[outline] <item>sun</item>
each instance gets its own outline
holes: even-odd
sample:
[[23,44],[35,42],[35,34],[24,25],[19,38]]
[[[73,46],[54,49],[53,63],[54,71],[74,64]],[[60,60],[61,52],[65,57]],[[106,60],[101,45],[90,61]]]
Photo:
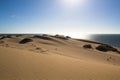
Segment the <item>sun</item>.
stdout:
[[72,8],[80,6],[84,4],[85,0],[60,0],[60,2],[62,5],[63,6],[68,8]]

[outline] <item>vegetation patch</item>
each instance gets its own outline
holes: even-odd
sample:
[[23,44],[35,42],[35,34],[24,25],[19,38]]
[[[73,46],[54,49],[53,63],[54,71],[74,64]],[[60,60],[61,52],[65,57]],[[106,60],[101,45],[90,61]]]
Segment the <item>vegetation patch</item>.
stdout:
[[88,49],[92,49],[92,46],[90,44],[86,44],[82,46],[84,47],[82,48]]
[[28,38],[26,38],[24,39],[19,42],[20,44],[24,44],[30,42],[34,41],[33,40]]
[[117,52],[119,51],[115,48],[111,46],[106,44],[107,45],[104,44],[102,44],[96,47],[96,49],[100,51],[106,52],[109,51]]

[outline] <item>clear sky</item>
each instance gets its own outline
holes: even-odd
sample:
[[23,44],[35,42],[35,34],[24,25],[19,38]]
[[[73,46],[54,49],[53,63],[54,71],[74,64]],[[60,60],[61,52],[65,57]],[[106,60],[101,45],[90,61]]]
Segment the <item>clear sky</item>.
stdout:
[[0,0],[0,33],[47,33],[56,34],[75,35],[83,34],[100,33],[120,33],[120,0]]

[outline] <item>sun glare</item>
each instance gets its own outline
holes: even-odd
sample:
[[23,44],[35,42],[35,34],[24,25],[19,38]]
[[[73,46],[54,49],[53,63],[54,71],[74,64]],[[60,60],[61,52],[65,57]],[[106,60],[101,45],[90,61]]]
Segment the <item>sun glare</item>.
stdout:
[[85,0],[60,0],[60,2],[63,6],[68,8],[72,8],[76,7],[81,6],[84,4]]

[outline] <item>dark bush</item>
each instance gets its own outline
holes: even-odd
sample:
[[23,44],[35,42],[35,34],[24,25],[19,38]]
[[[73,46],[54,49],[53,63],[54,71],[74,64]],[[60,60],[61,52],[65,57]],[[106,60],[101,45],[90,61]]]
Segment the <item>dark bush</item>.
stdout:
[[12,38],[12,35],[6,35],[6,38]]
[[0,37],[0,39],[11,38],[12,38],[12,35],[4,35]]
[[22,34],[17,34],[16,37],[18,37],[22,36]]
[[66,36],[66,38],[72,38],[70,36]]
[[57,34],[53,37],[65,40],[68,40],[68,38],[63,35],[59,35]]
[[90,49],[93,47],[89,44],[85,44],[87,45],[83,45],[83,48]]
[[116,52],[119,51],[115,48],[109,45],[102,44],[96,47],[97,50],[105,52],[110,51]]
[[42,34],[42,36],[51,36],[47,34],[46,34]]
[[39,35],[41,36],[38,35],[36,35],[32,37],[37,38],[38,38],[46,40],[50,40],[52,39],[48,36]]
[[24,39],[19,42],[20,44],[24,44],[30,42],[34,41],[33,40],[28,38],[26,38]]
[[0,39],[0,40],[6,38],[6,36],[2,36]]

